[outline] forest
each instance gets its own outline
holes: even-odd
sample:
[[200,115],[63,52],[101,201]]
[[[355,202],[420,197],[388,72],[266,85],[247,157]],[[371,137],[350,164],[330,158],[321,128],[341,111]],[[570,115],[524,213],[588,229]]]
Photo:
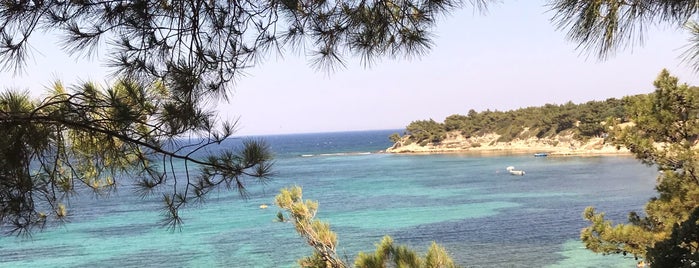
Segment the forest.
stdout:
[[[572,133],[576,139],[583,140],[587,138],[603,136],[607,131],[604,126],[610,122],[621,123],[628,122],[629,116],[625,107],[646,94],[632,96],[627,96],[620,99],[612,98],[602,101],[589,101],[585,103],[575,104],[570,101],[562,105],[548,104],[537,107],[528,107],[507,111],[487,110],[480,112],[470,109],[466,115],[456,114],[446,117],[443,123],[438,123],[432,119],[413,121],[405,129],[404,138],[406,135],[409,142],[415,142],[424,145],[428,143],[439,143],[446,137],[446,133],[458,131],[466,138],[491,133],[500,135],[499,142],[508,142],[517,138],[524,139],[533,137],[542,138],[552,137],[564,133]],[[390,137],[394,142],[401,138],[395,134]]]

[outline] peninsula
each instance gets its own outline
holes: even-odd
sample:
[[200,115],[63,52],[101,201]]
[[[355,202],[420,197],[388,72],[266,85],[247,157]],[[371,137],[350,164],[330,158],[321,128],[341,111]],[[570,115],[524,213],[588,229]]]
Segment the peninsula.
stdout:
[[403,135],[395,133],[390,138],[394,145],[386,149],[386,153],[460,153],[465,152],[488,153],[545,153],[549,155],[590,155],[613,154],[630,154],[629,150],[615,143],[613,138],[615,133],[634,123],[629,122],[628,105],[647,95],[635,95],[619,99],[611,98],[604,101],[592,101],[581,104],[568,103],[561,105],[547,104],[540,107],[529,107],[504,112],[487,110],[482,112],[470,110],[467,115],[454,114],[446,118],[442,124],[431,119],[414,121],[407,126]]
[[599,155],[622,154],[630,154],[629,150],[623,147],[619,148],[600,137],[591,138],[584,140],[575,139],[572,135],[557,136],[549,138],[536,138],[532,137],[524,139],[517,139],[507,142],[499,142],[500,135],[493,133],[475,137],[465,137],[458,132],[452,132],[447,134],[445,139],[438,143],[429,143],[422,145],[410,141],[407,137],[397,142],[391,147],[386,149],[385,152],[390,153],[461,153],[470,152],[486,154],[491,153],[545,153],[551,156],[580,155]]

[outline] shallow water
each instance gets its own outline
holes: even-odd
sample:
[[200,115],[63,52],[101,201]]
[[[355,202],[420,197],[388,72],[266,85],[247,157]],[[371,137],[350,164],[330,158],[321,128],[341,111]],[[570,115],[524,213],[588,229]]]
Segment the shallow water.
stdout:
[[[311,252],[290,224],[273,222],[277,208],[259,209],[260,204],[271,204],[279,189],[294,185],[303,186],[305,198],[320,201],[318,217],[331,223],[339,238],[338,252],[350,260],[360,251],[371,251],[384,234],[391,235],[397,243],[407,244],[423,252],[433,240],[444,245],[459,264],[469,267],[634,267],[635,260],[618,256],[600,256],[585,250],[578,239],[580,229],[586,225],[580,214],[586,206],[595,206],[613,219],[624,220],[630,210],[638,211],[653,194],[656,171],[629,157],[588,157],[536,158],[530,155],[483,156],[463,154],[429,155],[396,155],[375,153],[390,146],[387,138],[393,131],[359,132],[268,136],[276,156],[277,178],[266,184],[249,184],[251,198],[245,201],[233,192],[214,192],[204,206],[183,211],[184,225],[181,232],[170,232],[157,225],[160,216],[158,199],[139,199],[125,185],[110,199],[99,199],[83,196],[71,201],[71,222],[35,234],[29,239],[10,237],[0,237],[0,267],[295,267],[295,260]],[[527,171],[525,176],[511,176],[504,170],[509,165]]]

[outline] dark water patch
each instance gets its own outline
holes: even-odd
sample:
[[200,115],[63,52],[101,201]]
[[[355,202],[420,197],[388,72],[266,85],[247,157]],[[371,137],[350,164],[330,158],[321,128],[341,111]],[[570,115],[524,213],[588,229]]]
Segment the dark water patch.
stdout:
[[[187,251],[164,249],[155,250],[150,249],[139,252],[124,254],[103,259],[90,261],[74,266],[75,267],[83,267],[87,268],[98,267],[189,267],[192,260],[196,260],[198,258],[206,255],[206,252],[192,251]],[[123,245],[127,247],[130,245]]]
[[0,265],[5,262],[10,263],[14,262],[27,261],[27,255],[37,259],[46,258],[55,258],[75,256],[77,252],[74,247],[67,245],[46,246],[36,247],[30,245],[26,242],[17,242],[26,245],[26,247],[16,248],[12,248],[0,246]]
[[80,231],[90,236],[98,238],[113,238],[143,235],[153,231],[155,229],[162,228],[162,226],[158,224],[154,223],[140,223],[138,224],[122,225],[102,227],[90,227],[84,228]]

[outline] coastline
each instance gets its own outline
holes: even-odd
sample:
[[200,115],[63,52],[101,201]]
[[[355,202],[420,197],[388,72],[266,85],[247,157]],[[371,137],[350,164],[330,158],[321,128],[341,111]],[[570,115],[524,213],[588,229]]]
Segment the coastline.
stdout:
[[386,153],[403,154],[449,154],[453,153],[460,154],[494,155],[517,155],[541,153],[545,153],[549,156],[586,156],[617,155],[621,156],[632,155],[630,151],[626,148],[617,148],[616,146],[605,142],[604,138],[599,137],[595,138],[591,138],[585,141],[575,140],[571,135],[540,139],[536,138],[521,139],[517,139],[507,142],[498,142],[500,136],[496,134],[489,134],[481,136],[468,138],[464,137],[458,133],[449,133],[445,139],[439,143],[429,143],[421,145],[414,143],[410,143],[407,137],[396,143],[391,147],[385,150]]

